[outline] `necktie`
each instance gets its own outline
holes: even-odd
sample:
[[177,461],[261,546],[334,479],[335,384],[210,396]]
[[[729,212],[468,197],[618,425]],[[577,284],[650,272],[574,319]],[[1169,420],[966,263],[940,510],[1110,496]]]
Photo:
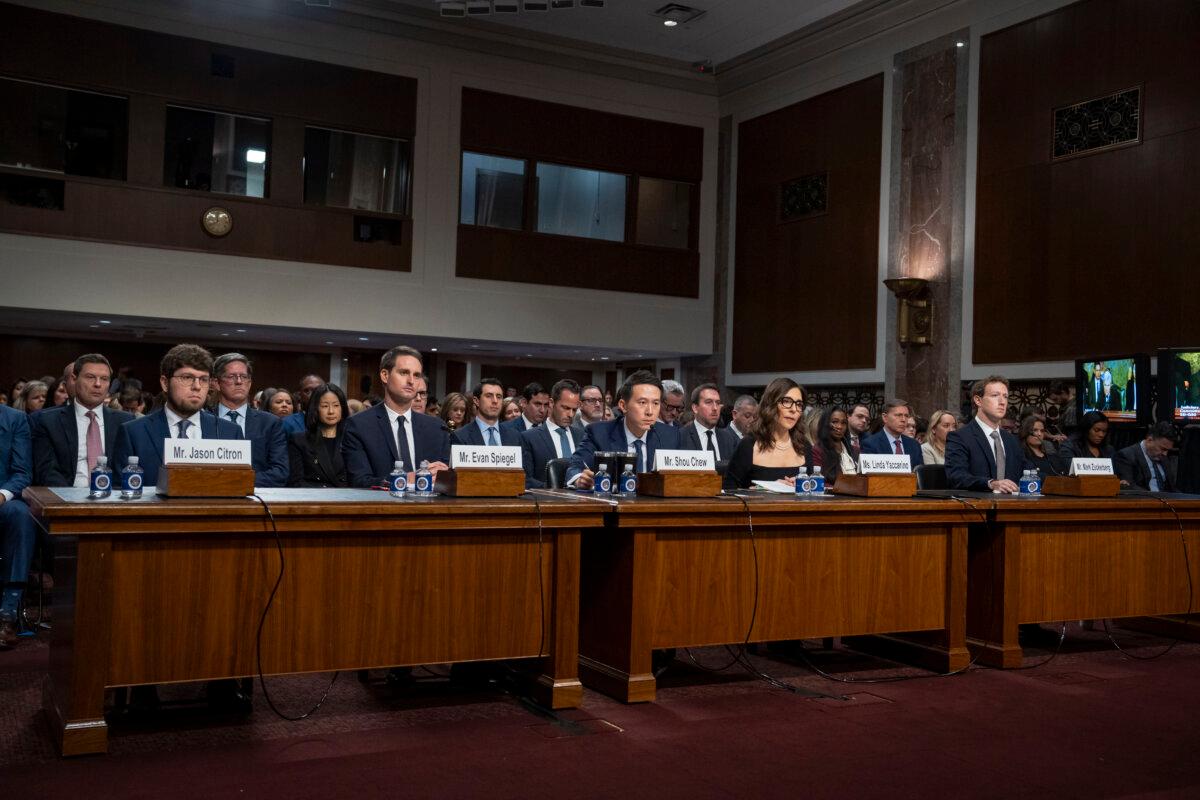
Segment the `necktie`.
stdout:
[[1151,461],[1153,466],[1158,487],[1158,491],[1164,492],[1169,491],[1166,481],[1165,474],[1160,464],[1155,461]]
[[487,432],[487,446],[497,446],[498,443],[496,439],[496,431],[495,427],[488,427]]
[[397,436],[399,456],[407,469],[415,469],[415,467],[409,447],[406,431],[406,418],[401,414],[397,419],[398,436]]
[[713,452],[715,457],[716,453],[713,438],[713,431],[711,430],[706,431],[707,439],[707,445],[706,450]]
[[561,450],[561,458],[570,458],[573,453],[573,451],[568,438],[566,429],[564,427],[560,427],[557,432],[560,440]]
[[98,422],[94,411],[89,410],[85,413],[89,421],[88,427],[86,433],[86,455],[89,473],[94,470],[98,457],[103,454],[103,447],[100,434]]
[[238,424],[239,412],[235,410],[231,410],[226,413],[227,418],[231,420],[234,424]]
[[178,438],[187,438],[187,432],[192,424],[189,420],[184,419],[177,422]]
[[996,480],[1003,480],[1005,476],[1005,452],[1001,440],[1000,431],[994,431],[990,434],[994,444],[994,455],[996,463]]
[[904,451],[901,444],[901,440],[897,437],[894,441],[895,453],[898,455],[904,455]]
[[646,471],[643,451],[644,445],[642,440],[639,439],[634,441],[634,445],[636,454],[636,466],[635,471],[640,474]]

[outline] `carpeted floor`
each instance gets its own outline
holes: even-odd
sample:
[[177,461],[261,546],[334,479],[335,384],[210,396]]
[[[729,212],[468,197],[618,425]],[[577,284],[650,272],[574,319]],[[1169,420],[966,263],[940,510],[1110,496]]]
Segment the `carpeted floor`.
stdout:
[[[215,715],[197,700],[203,689],[192,685],[163,688],[168,707],[147,721],[112,713],[109,756],[57,759],[40,713],[40,684],[49,650],[43,641],[23,640],[16,650],[0,654],[0,797],[162,798],[281,797],[689,798],[1200,797],[1200,760],[1194,752],[1200,729],[1200,644],[1183,643],[1158,660],[1138,661],[1114,650],[1105,635],[1071,626],[1062,651],[1048,663],[1022,672],[972,668],[967,674],[940,678],[846,650],[821,651],[818,641],[762,649],[750,659],[755,668],[798,691],[783,690],[737,666],[717,675],[696,666],[720,667],[730,660],[724,647],[682,653],[661,679],[658,703],[625,706],[589,690],[581,708],[552,715],[521,700],[504,681],[469,691],[445,679],[446,667],[415,670],[416,685],[395,691],[379,679],[363,685],[352,675],[341,675],[323,707],[307,721],[287,722],[272,714],[257,687],[252,715]],[[295,715],[321,697],[330,675],[267,679],[276,706]],[[1166,640],[1116,629],[1113,635],[1135,655],[1153,655]],[[832,675],[849,679],[917,678],[898,682],[844,684],[814,674],[807,661]],[[1038,664],[1054,651],[1031,649],[1026,664]]]

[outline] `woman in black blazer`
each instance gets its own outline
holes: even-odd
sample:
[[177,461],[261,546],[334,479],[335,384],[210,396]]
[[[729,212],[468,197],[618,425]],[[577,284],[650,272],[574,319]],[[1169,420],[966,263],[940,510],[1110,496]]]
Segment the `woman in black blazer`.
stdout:
[[349,486],[341,452],[343,426],[349,415],[346,396],[340,387],[332,383],[319,386],[312,392],[306,411],[304,432],[292,433],[289,439],[290,474],[288,487],[319,488],[336,488]]

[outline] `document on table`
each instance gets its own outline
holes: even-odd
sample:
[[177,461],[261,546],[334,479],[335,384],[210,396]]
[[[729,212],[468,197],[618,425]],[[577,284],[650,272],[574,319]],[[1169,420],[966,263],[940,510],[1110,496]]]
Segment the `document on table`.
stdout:
[[794,486],[778,480],[772,481],[753,480],[752,483],[756,486],[768,492],[784,494],[794,494],[796,490]]

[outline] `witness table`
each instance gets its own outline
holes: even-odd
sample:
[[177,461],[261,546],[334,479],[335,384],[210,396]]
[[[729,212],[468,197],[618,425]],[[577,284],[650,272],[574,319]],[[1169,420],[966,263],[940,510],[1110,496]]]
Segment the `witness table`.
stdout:
[[[1019,624],[1185,613],[1189,605],[1188,560],[1173,512],[1152,497],[1080,498],[1050,497],[1025,498],[996,496],[991,502],[990,526],[972,526],[970,537],[970,564],[967,634],[982,663],[1005,667],[1019,666],[1024,655],[1017,639]],[[1178,511],[1183,524],[1190,560],[1191,585],[1200,593],[1200,497],[1163,495]],[[1199,595],[1192,608],[1200,605]]]
[[956,670],[969,664],[965,635],[968,524],[979,516],[950,500],[896,500],[825,497],[804,500],[779,494],[747,498],[755,536],[750,536],[747,508],[736,496],[700,500],[640,498],[620,501],[604,529],[584,532],[580,608],[580,673],[585,684],[626,702],[652,701],[657,690],[650,659],[654,649],[824,637],[934,631],[925,637],[892,640],[937,670]]
[[[540,501],[540,515],[530,498],[397,500],[374,490],[259,490],[275,515],[287,568],[263,630],[262,667],[265,674],[361,669],[433,663],[542,657],[534,685],[539,701],[556,708],[578,706],[583,692],[576,674],[580,530],[601,525],[603,505],[566,499]],[[250,500],[171,500],[148,495],[140,501],[87,501],[85,489],[28,488],[24,497],[55,538],[59,564],[50,671],[44,686],[44,707],[64,756],[107,750],[104,693],[110,687],[251,676],[257,673],[255,633],[280,566],[276,539],[262,505]]]

